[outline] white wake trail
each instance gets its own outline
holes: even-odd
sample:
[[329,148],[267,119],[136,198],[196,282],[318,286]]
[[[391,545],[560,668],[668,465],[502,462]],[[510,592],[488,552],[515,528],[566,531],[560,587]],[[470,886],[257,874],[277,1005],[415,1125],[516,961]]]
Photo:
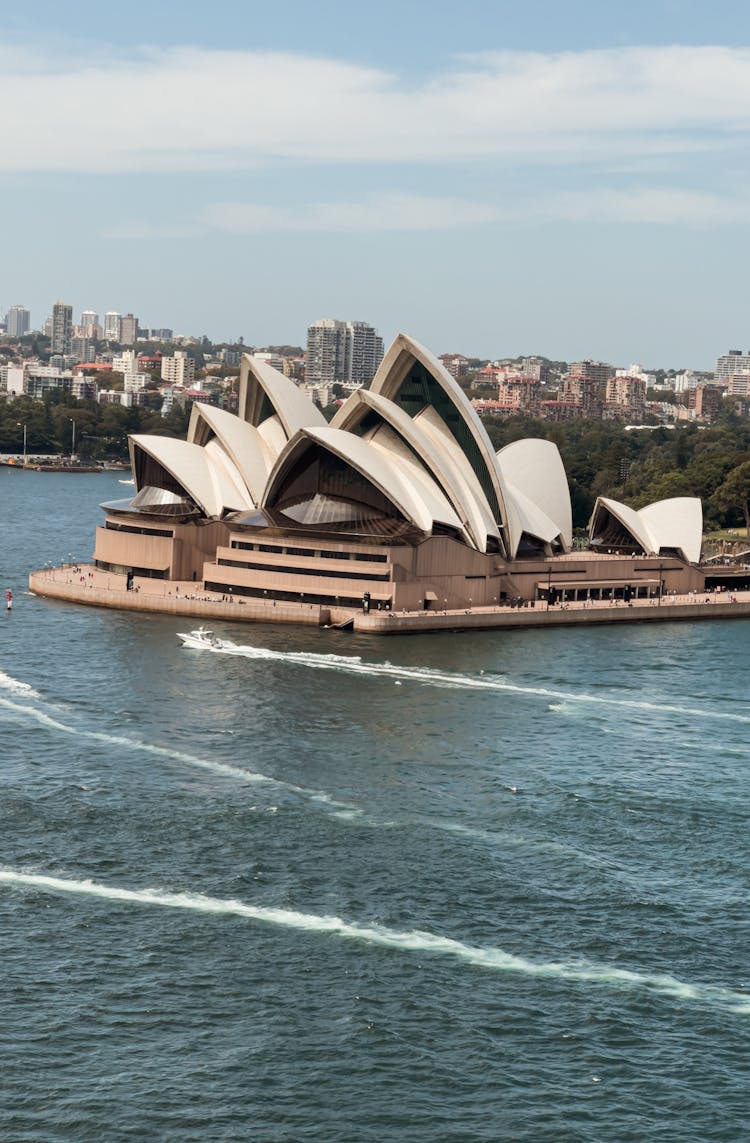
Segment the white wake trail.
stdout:
[[220,916],[232,916],[300,931],[312,932],[397,950],[401,952],[443,956],[483,969],[540,978],[554,979],[649,993],[667,998],[716,1005],[738,1014],[750,1015],[750,995],[728,987],[683,981],[667,973],[641,973],[587,961],[537,961],[508,953],[497,947],[472,946],[457,940],[417,929],[404,931],[346,921],[336,916],[306,913],[293,910],[255,906],[237,900],[215,898],[200,894],[167,892],[154,889],[135,890],[103,885],[87,880],[75,880],[7,869],[0,871],[0,883],[50,892],[92,897],[136,905],[179,909]]
[[18,696],[33,699],[41,697],[37,691],[30,685],[22,681],[18,680],[4,672],[0,671],[0,689],[7,691]]
[[60,721],[33,706],[22,705],[0,697],[0,706],[25,720],[32,719],[42,726],[65,734],[98,742],[111,746],[119,746],[179,762],[183,764],[247,782],[265,784],[332,807],[358,813],[358,808],[347,803],[334,801],[325,793],[276,779],[262,773],[231,765],[206,759],[170,748],[148,743],[125,736],[110,735],[103,732],[86,730]]
[[388,662],[380,663],[365,661],[357,657],[301,652],[282,652],[254,646],[234,644],[225,640],[222,646],[200,648],[215,654],[243,657],[255,660],[272,660],[313,669],[343,672],[347,674],[389,678],[403,682],[411,682],[437,687],[520,694],[574,703],[600,705],[661,714],[666,713],[695,718],[730,721],[746,724],[750,723],[750,716],[736,713],[685,707],[671,704],[555,690],[544,687],[517,684],[482,675],[476,676],[448,672],[427,668],[413,668],[395,665]]

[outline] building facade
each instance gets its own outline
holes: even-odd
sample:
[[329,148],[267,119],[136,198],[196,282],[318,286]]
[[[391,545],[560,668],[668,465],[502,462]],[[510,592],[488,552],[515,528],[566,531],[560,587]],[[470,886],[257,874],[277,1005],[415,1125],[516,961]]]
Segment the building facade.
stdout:
[[305,371],[305,383],[316,385],[326,385],[349,382],[359,385],[368,383],[372,380],[383,357],[383,342],[376,329],[365,322],[346,322],[333,319],[323,319],[308,326]]
[[21,305],[15,305],[10,307],[6,316],[6,331],[9,336],[14,337],[21,337],[28,333],[30,328],[30,311]]
[[72,332],[72,306],[59,301],[54,303],[52,315],[51,348],[53,353],[66,354],[70,353]]
[[120,327],[120,343],[124,345],[132,345],[137,341],[138,335],[138,320],[132,313],[128,313],[121,318]]
[[121,313],[114,311],[110,311],[105,314],[104,321],[104,339],[120,343],[121,341]]
[[161,357],[161,377],[163,381],[170,385],[182,387],[190,387],[194,381],[195,373],[195,362],[185,350],[176,350],[173,357]]

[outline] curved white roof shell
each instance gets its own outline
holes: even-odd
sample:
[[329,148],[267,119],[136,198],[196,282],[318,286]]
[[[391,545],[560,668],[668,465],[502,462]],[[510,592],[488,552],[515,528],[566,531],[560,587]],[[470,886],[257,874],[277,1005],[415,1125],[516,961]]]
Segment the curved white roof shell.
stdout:
[[663,549],[673,549],[681,552],[686,560],[696,564],[700,558],[703,522],[701,501],[697,498],[683,497],[656,502],[637,511],[624,504],[599,496],[594,507],[589,528],[590,538],[595,542],[604,510],[620,523],[647,555],[659,555]]
[[[565,471],[557,446],[551,441],[535,438],[515,441],[497,452],[497,461],[506,491],[506,501],[512,500],[521,527],[524,532],[549,544],[557,540],[566,551],[572,547],[572,509]],[[516,555],[518,544],[509,555]],[[514,534],[518,529],[509,529]]]
[[415,364],[421,366],[457,416],[464,431],[456,434],[446,422],[446,429],[452,440],[453,449],[457,448],[465,455],[471,466],[488,502],[496,525],[505,520],[507,515],[501,479],[491,442],[475,410],[456,381],[437,358],[415,340],[402,333],[396,338],[383,359],[371,386],[371,391],[399,404],[416,417],[426,408],[445,422],[445,417],[441,415],[423,386],[411,380]]
[[211,448],[218,442],[241,475],[245,487],[256,506],[260,501],[268,476],[280,449],[269,448],[259,430],[231,413],[203,403],[194,403],[188,433],[188,442]]
[[674,548],[682,551],[686,559],[692,563],[699,563],[702,545],[703,523],[702,505],[699,498],[687,497],[679,497],[653,503],[640,510],[639,516],[645,523],[659,550],[663,548]]
[[460,530],[461,522],[446,498],[427,472],[412,456],[407,456],[407,450],[392,432],[390,440],[378,444],[337,428],[305,428],[291,443],[277,463],[270,477],[262,507],[273,507],[292,464],[312,445],[318,445],[329,451],[358,472],[385,496],[401,515],[419,530],[429,534],[437,521]]
[[[499,533],[481,487],[474,476],[470,486],[454,464],[455,448],[446,455],[448,429],[440,422],[446,435],[432,432],[416,418],[412,418],[400,407],[377,393],[362,389],[354,392],[338,410],[331,423],[332,427],[354,432],[371,411],[376,413],[384,424],[389,425],[417,456],[451,503],[460,521],[468,545],[485,552],[488,531],[497,537]],[[366,430],[363,434],[364,439],[372,439],[378,428]]]
[[[238,414],[241,419],[259,429],[269,417],[271,409],[283,431],[285,441],[290,439],[303,428],[317,426],[324,427],[327,423],[322,413],[292,381],[267,363],[251,355],[245,354],[242,359],[239,389],[239,405]],[[266,443],[271,444],[270,435]],[[278,441],[279,434],[273,434]]]
[[144,467],[139,460],[139,453],[149,457],[164,470],[207,517],[219,518],[225,511],[253,508],[253,502],[237,469],[225,454],[218,463],[208,450],[196,444],[167,437],[139,434],[130,437],[131,465],[138,492],[147,482],[138,478]]
[[217,455],[210,450],[186,441],[152,435],[137,434],[130,438],[130,461],[138,491],[149,481],[140,477],[145,465],[139,462],[138,453],[151,457],[201,510],[209,517],[221,517],[224,512],[246,510],[255,505],[236,466],[226,454]]

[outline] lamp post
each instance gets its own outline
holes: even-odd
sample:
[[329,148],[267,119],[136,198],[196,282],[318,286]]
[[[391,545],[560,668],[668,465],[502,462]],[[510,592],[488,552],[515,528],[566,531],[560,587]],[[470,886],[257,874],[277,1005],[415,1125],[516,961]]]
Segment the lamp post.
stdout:
[[658,606],[661,606],[662,601],[663,587],[663,580],[662,576],[663,566],[660,562],[659,569],[659,578],[658,601]]
[[72,464],[75,456],[75,446],[76,424],[75,420],[72,418],[68,418],[72,426],[72,436],[71,451],[70,458]]
[[551,586],[551,565],[548,565],[548,587],[546,605],[546,610],[549,611],[550,602]]
[[[25,422],[22,427],[23,427],[23,462],[25,467],[27,460],[27,425]],[[17,427],[21,427],[21,422],[17,423]]]

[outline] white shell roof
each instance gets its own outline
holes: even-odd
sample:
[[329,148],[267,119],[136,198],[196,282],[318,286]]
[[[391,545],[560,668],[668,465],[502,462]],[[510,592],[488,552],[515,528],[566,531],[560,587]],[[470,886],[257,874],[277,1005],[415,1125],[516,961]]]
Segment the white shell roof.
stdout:
[[246,353],[242,358],[239,395],[239,417],[258,428],[260,424],[260,414],[263,403],[263,393],[267,396],[283,428],[286,439],[290,439],[302,428],[318,426],[324,427],[327,423],[322,413],[306,395],[288,378],[264,361]]
[[400,436],[389,426],[382,426],[366,439],[372,447],[381,452],[384,456],[399,472],[413,492],[418,495],[431,518],[430,531],[434,522],[446,524],[460,531],[466,543],[468,539],[460,518],[439,486]]
[[682,552],[688,562],[697,563],[700,558],[703,522],[701,501],[697,498],[683,497],[656,502],[637,511],[623,504],[600,496],[595,505],[590,524],[590,536],[595,536],[598,515],[602,506],[623,525],[647,554],[658,555],[663,548],[672,548]]
[[136,472],[135,455],[139,448],[166,469],[192,500],[209,516],[219,516],[222,508],[218,491],[212,478],[210,463],[203,447],[181,440],[162,436],[137,434],[130,437],[131,456],[133,460],[133,471]]
[[[431,353],[405,334],[399,334],[383,360],[370,390],[358,390],[337,413],[331,425],[295,384],[266,362],[246,354],[242,360],[238,417],[208,404],[194,404],[187,441],[143,435],[132,438],[133,447],[146,451],[160,464],[208,516],[268,503],[291,455],[299,456],[300,438],[321,444],[352,465],[385,494],[409,521],[427,534],[437,522],[456,529],[467,545],[484,552],[492,540],[498,540],[512,559],[524,533],[568,549],[572,542],[572,516],[566,477],[559,453],[552,442],[532,439],[513,443],[495,455],[484,427],[460,386]],[[639,515],[625,506],[603,501],[646,550],[653,550],[655,532],[664,538],[661,545],[693,553],[700,544],[700,509],[651,507]],[[461,427],[466,453],[452,431],[442,401],[405,408],[398,403],[400,388],[417,362],[429,374],[433,395],[440,389],[461,419],[472,440],[470,444]],[[354,431],[371,409],[378,415],[362,437]]]
[[[401,332],[396,338],[383,359],[371,386],[372,391],[392,400],[396,397],[413,361],[419,361],[443,390],[464,421],[484,462],[489,479],[497,500],[501,517],[505,516],[505,504],[500,474],[496,462],[495,454],[486,431],[475,410],[456,381],[437,358],[418,342]],[[452,447],[460,451],[460,446],[451,433]]]
[[[352,431],[369,409],[376,411],[415,452],[449,500],[461,522],[467,543],[481,551],[485,551],[488,528],[491,534],[498,534],[490,509],[480,485],[469,466],[473,479],[471,488],[455,468],[455,450],[448,431],[442,422],[444,434],[434,433],[424,427],[419,418],[412,418],[399,406],[377,393],[362,389],[353,393],[335,414],[330,426]],[[446,456],[446,444],[453,456]],[[370,433],[365,435],[367,440],[372,437]]]
[[270,477],[263,506],[272,506],[288,463],[313,441],[342,459],[378,488],[406,519],[422,531],[429,533],[436,521],[448,523],[460,529],[461,522],[439,488],[425,470],[420,471],[416,480],[419,465],[392,450],[394,440],[385,448],[338,428],[304,428],[277,463]]
[[[477,543],[480,551],[486,551],[488,535],[500,539],[500,531],[478,478],[466,455],[457,446],[454,438],[448,427],[436,411],[430,407],[426,407],[413,419],[419,428],[429,437],[446,458],[453,471],[453,481],[460,490],[462,503],[469,509],[472,530],[478,537]],[[506,530],[509,523],[506,507]]]
[[[515,441],[497,452],[497,461],[504,485],[515,502],[524,531],[547,542],[560,538],[563,548],[568,551],[572,545],[572,511],[566,475],[557,446],[552,442],[535,438]],[[516,555],[518,543],[509,554]],[[550,526],[555,530],[549,537]]]
[[699,498],[687,497],[679,497],[656,502],[641,509],[638,515],[644,521],[657,546],[657,550],[664,548],[674,548],[682,551],[688,561],[692,563],[699,563],[702,543],[703,523],[702,505]]
[[[240,474],[245,487],[255,505],[260,502],[267,478],[278,453],[268,447],[259,430],[231,413],[202,403],[197,403],[193,406],[187,440],[192,443],[203,443],[201,438],[206,436],[204,425],[208,427],[218,440]],[[203,446],[208,447],[208,442]]]
[[226,509],[252,508],[254,503],[247,492],[242,490],[242,482],[236,469],[233,474],[224,461],[219,466],[212,458],[207,449],[192,443],[167,437],[138,434],[130,437],[132,468],[136,472],[135,456],[138,448],[149,455],[168,472],[187,494],[208,517],[220,517]]

